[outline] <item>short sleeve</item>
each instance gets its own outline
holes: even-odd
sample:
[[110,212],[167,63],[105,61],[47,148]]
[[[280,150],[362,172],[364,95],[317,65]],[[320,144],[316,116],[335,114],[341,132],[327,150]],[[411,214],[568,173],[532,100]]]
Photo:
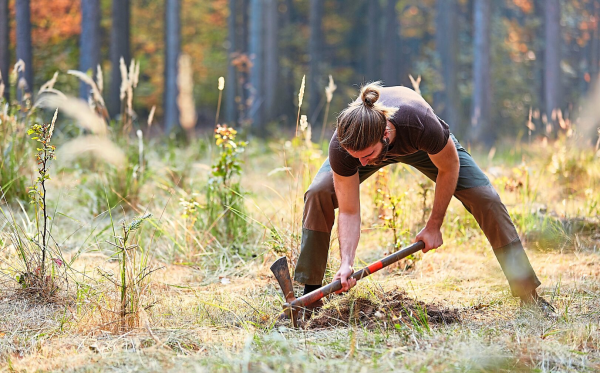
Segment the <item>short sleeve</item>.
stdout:
[[449,138],[450,132],[448,124],[447,124],[433,113],[432,109],[428,108],[425,114],[421,119],[422,125],[422,129],[417,141],[416,147],[420,150],[427,152],[429,154],[436,154],[443,150],[447,143]]
[[337,174],[341,176],[348,177],[353,175],[357,172],[360,165],[360,161],[349,154],[339,143],[336,130],[330,142],[329,147],[329,159],[330,165],[333,171]]

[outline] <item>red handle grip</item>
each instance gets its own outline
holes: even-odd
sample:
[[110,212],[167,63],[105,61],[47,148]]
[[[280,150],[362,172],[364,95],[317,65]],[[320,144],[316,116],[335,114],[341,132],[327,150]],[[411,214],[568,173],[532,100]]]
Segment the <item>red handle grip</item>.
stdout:
[[[424,248],[424,244],[421,240],[392,254],[354,273],[351,277],[358,281],[376,272],[381,269],[386,267],[408,256],[420,251]],[[292,309],[297,309],[313,303],[324,297],[342,289],[342,285],[340,280],[337,280],[332,283],[315,290],[293,301],[290,305]]]

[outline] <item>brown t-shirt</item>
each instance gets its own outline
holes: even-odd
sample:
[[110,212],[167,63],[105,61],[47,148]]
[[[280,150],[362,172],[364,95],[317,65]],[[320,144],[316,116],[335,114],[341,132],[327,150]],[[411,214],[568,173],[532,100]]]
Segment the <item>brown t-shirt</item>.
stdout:
[[[380,97],[378,101],[387,107],[394,107],[399,110],[388,120],[395,126],[396,136],[388,151],[387,158],[412,154],[421,150],[431,154],[436,154],[442,150],[447,143],[450,134],[449,127],[445,122],[435,115],[431,107],[420,95],[410,88],[399,86],[395,87],[380,87]],[[336,130],[329,146],[329,159],[332,170],[337,174],[343,176],[353,176],[361,165],[359,160],[353,157],[339,145]]]

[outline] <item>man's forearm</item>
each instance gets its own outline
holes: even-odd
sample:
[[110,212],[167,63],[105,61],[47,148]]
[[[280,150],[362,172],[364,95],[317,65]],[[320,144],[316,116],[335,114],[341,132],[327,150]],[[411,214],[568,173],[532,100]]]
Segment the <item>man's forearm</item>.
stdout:
[[347,265],[352,266],[354,261],[356,251],[360,236],[360,228],[361,222],[360,213],[356,214],[340,213],[338,219],[338,233],[342,265]]
[[450,201],[455,191],[458,179],[458,170],[453,170],[449,171],[440,171],[437,177],[435,191],[434,201],[431,215],[427,223],[428,227],[439,229],[443,222]]

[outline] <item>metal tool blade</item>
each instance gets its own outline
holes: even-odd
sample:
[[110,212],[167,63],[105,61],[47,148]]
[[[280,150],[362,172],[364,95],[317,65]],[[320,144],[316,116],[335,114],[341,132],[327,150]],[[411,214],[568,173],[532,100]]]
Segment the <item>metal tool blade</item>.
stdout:
[[291,278],[289,269],[286,257],[282,257],[273,263],[270,268],[272,272],[276,278],[282,290],[287,303],[293,302],[296,298],[294,294],[293,288],[293,284]]

